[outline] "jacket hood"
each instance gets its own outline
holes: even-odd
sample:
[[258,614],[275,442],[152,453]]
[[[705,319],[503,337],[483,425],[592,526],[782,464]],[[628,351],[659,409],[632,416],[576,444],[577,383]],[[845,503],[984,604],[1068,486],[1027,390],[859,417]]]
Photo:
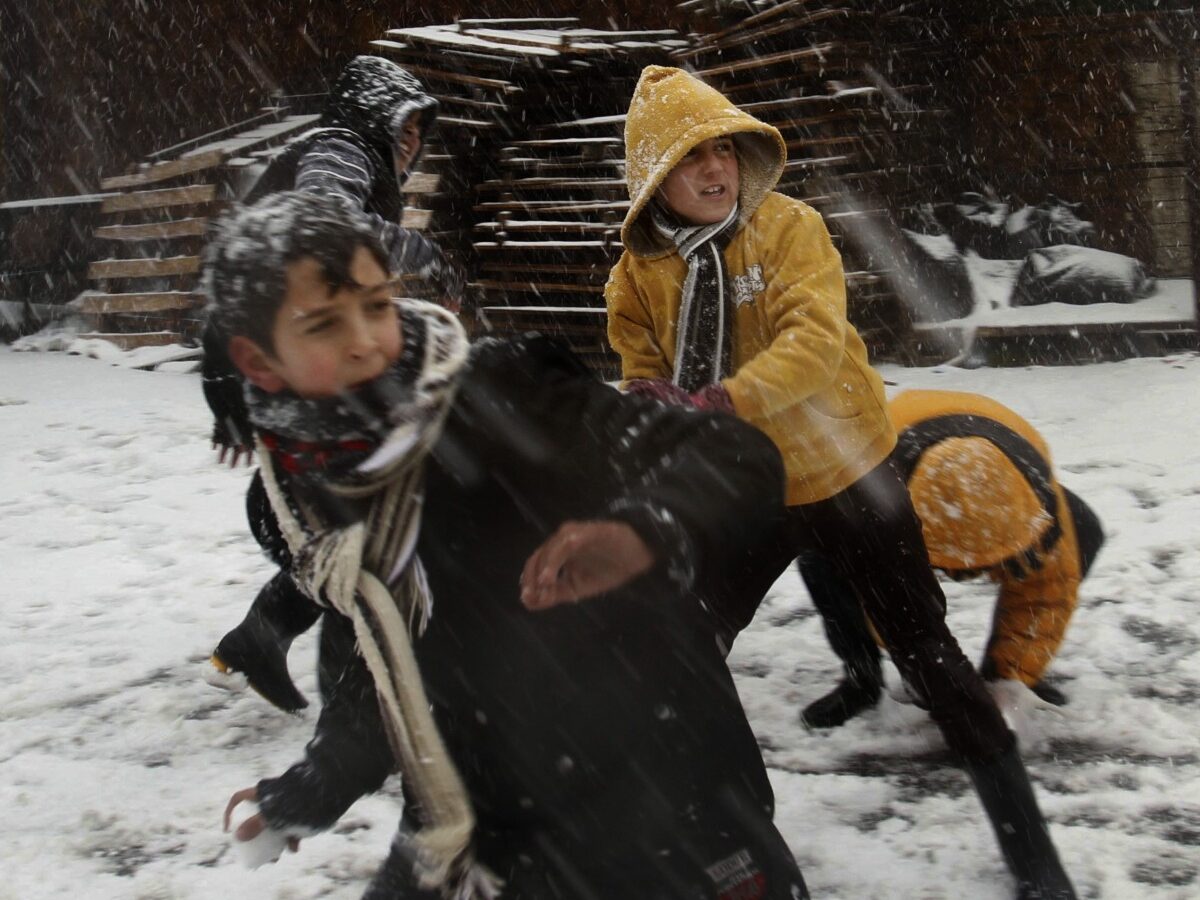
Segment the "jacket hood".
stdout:
[[625,125],[626,174],[631,204],[620,233],[625,247],[635,255],[648,257],[661,256],[675,249],[653,229],[647,207],[664,179],[689,150],[705,140],[732,134],[739,163],[739,228],[743,227],[778,181],[786,160],[786,146],[778,130],[739,109],[720,93],[681,69],[652,65],[644,69],[633,94]]
[[380,57],[361,55],[353,59],[343,70],[333,88],[319,124],[323,128],[342,128],[358,134],[390,167],[395,134],[410,116],[416,114],[424,145],[426,133],[436,118],[438,101],[426,93],[424,87],[417,78],[396,64]]

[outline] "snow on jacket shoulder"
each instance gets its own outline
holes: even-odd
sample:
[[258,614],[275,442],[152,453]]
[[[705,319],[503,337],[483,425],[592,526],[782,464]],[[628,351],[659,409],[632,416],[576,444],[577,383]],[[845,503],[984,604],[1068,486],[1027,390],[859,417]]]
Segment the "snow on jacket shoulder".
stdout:
[[722,95],[679,70],[648,66],[632,100],[625,130],[631,205],[621,233],[626,249],[606,284],[610,342],[621,356],[623,379],[672,377],[680,306],[687,266],[678,252],[653,230],[646,207],[673,166],[698,142],[732,133],[739,161],[740,228],[724,253],[736,297],[732,375],[723,381],[738,415],[764,431],[782,452],[788,478],[787,504],[811,503],[839,493],[886,458],[896,439],[886,413],[882,381],[870,366],[864,344],[846,317],[845,283],[841,260],[818,213],[805,204],[772,191],[784,164],[784,146],[776,130],[732,106]]

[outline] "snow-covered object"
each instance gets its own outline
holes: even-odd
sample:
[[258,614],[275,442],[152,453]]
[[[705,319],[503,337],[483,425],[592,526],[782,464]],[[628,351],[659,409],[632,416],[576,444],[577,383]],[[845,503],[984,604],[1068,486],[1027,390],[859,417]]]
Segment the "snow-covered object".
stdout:
[[234,851],[240,861],[246,868],[253,869],[277,861],[287,848],[287,835],[270,827],[266,827],[250,840],[239,840],[236,836],[237,829],[246,821],[259,813],[258,805],[251,801],[245,801],[237,807],[243,816],[233,824],[231,829],[232,835],[231,840]]
[[1005,223],[1007,238],[1007,254],[1012,258],[1022,258],[1030,251],[1038,248],[1059,245],[1093,246],[1096,230],[1093,223],[1080,219],[1076,213],[1082,204],[1068,202],[1051,195],[1045,202],[1037,206],[1026,206],[1009,215]]
[[1063,710],[1043,700],[1021,681],[1013,679],[1001,679],[988,683],[988,688],[1008,725],[1017,736],[1021,746],[1028,749],[1038,742],[1043,730],[1039,728],[1038,721],[1042,715],[1050,714],[1061,717],[1065,715]]
[[1127,303],[1149,296],[1154,290],[1155,280],[1146,274],[1139,260],[1119,254],[1087,247],[1059,245],[1034,250],[1029,253],[1018,276],[1011,302],[1012,307],[1054,302],[1073,304],[1110,303]]
[[961,253],[971,249],[984,258],[1005,258],[1008,254],[1008,238],[1005,227],[1009,214],[1009,206],[1005,203],[993,201],[976,192],[966,192],[960,196],[953,208],[947,228],[948,233]]

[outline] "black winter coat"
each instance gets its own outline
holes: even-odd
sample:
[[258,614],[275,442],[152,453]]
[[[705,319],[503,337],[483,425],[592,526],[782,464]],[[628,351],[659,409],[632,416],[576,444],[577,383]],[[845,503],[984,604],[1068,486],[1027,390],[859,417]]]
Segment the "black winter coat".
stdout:
[[[718,897],[742,883],[766,886],[749,896],[790,898],[801,877],[772,822],[773,798],[765,768],[716,640],[716,626],[693,585],[701,586],[758,538],[758,524],[782,503],[783,473],[778,453],[763,435],[733,418],[674,409],[622,395],[588,377],[576,358],[541,337],[477,347],[427,474],[425,508],[419,550],[435,598],[432,621],[415,646],[437,722],[468,789],[478,817],[477,854],[510,883],[504,895],[519,898]],[[328,612],[320,648],[326,703],[304,761],[259,785],[261,809],[274,827],[328,828],[358,796],[378,788],[393,766],[368,671],[354,650],[349,620]],[[518,598],[520,570],[531,552],[565,520],[615,517],[629,522],[664,562],[623,590],[540,613],[527,612]],[[268,510],[253,525],[268,549],[287,562]]]

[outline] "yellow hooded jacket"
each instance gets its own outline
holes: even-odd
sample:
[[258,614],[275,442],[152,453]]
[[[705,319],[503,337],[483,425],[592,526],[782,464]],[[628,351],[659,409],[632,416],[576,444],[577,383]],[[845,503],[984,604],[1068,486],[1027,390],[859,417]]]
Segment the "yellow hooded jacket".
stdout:
[[654,230],[647,206],[666,176],[691,148],[708,139],[732,134],[739,163],[739,229],[724,254],[736,296],[732,356],[733,374],[722,381],[738,415],[764,431],[781,451],[787,472],[787,504],[800,505],[826,499],[845,489],[885,459],[895,443],[895,434],[887,416],[882,381],[869,365],[865,346],[847,318],[843,268],[820,215],[807,205],[774,192],[787,155],[779,131],[741,111],[718,92],[679,69],[649,65],[642,73],[629,108],[625,133],[627,177],[632,204],[621,229],[625,250],[606,284],[609,341],[621,357],[623,379],[672,378],[678,318],[687,265],[674,247]]
[[[1051,484],[1058,501],[1058,522],[1062,534],[1041,558],[1041,566],[1019,578],[1004,567],[1003,562],[1029,549],[1021,535],[1028,536],[1035,544],[1049,522],[1042,506],[1014,493],[1011,502],[996,505],[964,503],[947,518],[937,515],[938,500],[927,496],[936,492],[936,475],[910,478],[909,487],[921,521],[932,564],[947,573],[984,567],[989,577],[1001,585],[988,654],[999,678],[1020,680],[1030,687],[1038,682],[1059,649],[1077,602],[1079,584],[1082,580],[1080,555],[1075,525],[1062,489],[1053,476],[1049,448],[1040,434],[1015,412],[990,398],[968,393],[914,390],[894,396],[889,408],[891,419],[904,442],[935,418],[970,416],[997,423],[1022,437],[1038,452],[1051,472]],[[1007,460],[999,464],[1013,468],[1002,481],[1018,486],[1022,495],[1028,492],[1026,477],[1017,466]],[[965,548],[986,547],[992,544],[984,559]],[[939,445],[930,442],[926,452]],[[985,439],[966,436],[966,441]]]

